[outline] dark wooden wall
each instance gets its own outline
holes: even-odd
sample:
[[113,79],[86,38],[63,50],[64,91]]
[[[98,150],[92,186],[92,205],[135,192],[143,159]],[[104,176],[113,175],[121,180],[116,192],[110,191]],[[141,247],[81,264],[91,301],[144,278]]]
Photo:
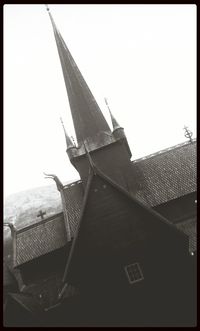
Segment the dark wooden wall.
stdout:
[[[69,271],[68,281],[79,288],[81,293],[80,300],[80,319],[99,325],[112,325],[116,323],[123,325],[142,325],[149,326],[149,324],[157,325],[182,325],[194,323],[195,318],[194,297],[195,290],[190,286],[194,280],[191,265],[192,258],[188,251],[188,242],[185,236],[181,235],[169,226],[164,225],[140,206],[132,204],[123,195],[101,179],[95,178],[92,184],[83,218]],[[136,283],[130,284],[126,275],[124,267],[138,262],[143,273],[144,279]]]

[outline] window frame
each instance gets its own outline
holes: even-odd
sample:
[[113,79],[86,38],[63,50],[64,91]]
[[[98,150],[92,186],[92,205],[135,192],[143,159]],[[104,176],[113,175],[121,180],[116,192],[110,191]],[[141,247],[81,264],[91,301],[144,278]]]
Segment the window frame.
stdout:
[[[131,284],[131,285],[144,279],[144,277],[140,266],[138,262],[135,262],[135,263],[127,265],[124,267],[127,278],[128,278],[129,284]],[[132,267],[137,267],[137,273],[139,272],[140,277],[136,279],[135,280],[135,275],[133,270],[129,269]]]

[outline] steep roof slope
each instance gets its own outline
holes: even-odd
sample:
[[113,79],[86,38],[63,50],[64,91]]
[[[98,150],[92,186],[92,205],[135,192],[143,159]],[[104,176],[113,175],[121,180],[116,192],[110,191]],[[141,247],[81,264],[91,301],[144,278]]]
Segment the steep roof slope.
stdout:
[[136,181],[135,184],[137,187],[136,197],[141,201],[152,207],[180,197],[196,191],[196,142],[190,143],[187,142],[182,144],[172,147],[132,162],[133,166],[133,174]]
[[14,266],[18,266],[31,260],[55,250],[61,248],[67,243],[67,239],[66,232],[64,223],[63,212],[41,221],[36,224],[33,224],[25,228],[21,229],[16,232],[16,237],[14,240]]

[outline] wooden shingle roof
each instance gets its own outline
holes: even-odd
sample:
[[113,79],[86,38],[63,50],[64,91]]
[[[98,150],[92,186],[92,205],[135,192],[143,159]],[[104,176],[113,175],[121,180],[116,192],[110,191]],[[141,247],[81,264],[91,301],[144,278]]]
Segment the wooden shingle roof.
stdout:
[[[136,160],[132,162],[133,172],[137,189],[135,192],[134,197],[144,204],[150,207],[154,207],[158,205],[196,191],[196,142],[191,143],[184,143],[167,149],[150,156]],[[62,247],[67,243],[67,239],[64,221],[63,213],[60,213],[17,231],[15,243],[14,266],[18,266],[31,260]],[[68,212],[68,216],[72,237],[74,237],[79,221],[80,213],[83,201],[84,192],[82,182],[79,180],[64,187],[65,200]],[[191,222],[178,225],[176,226],[190,237],[190,249],[193,250],[196,246],[195,241],[196,235],[195,222]]]
[[14,241],[14,266],[18,266],[31,260],[55,250],[61,248],[66,244],[67,240],[66,231],[65,229],[63,213],[58,214],[31,225],[25,228],[21,229],[16,232],[16,237]]
[[79,181],[69,184],[64,187],[64,192],[67,209],[69,224],[72,237],[73,237],[76,231],[79,220],[79,217],[83,198],[83,194],[84,194],[82,182],[79,179]]
[[[151,208],[196,191],[196,144],[195,140],[192,144],[187,142],[164,150],[149,156],[133,161],[132,166],[134,179],[134,183],[137,188],[134,193],[134,197]],[[70,223],[72,234],[74,234],[76,230],[81,208],[83,197],[82,181],[78,181],[65,187],[66,204],[68,209]]]
[[135,197],[142,202],[149,206],[153,207],[188,194],[196,191],[196,142],[190,143],[187,142],[182,144],[172,147],[132,162],[134,178],[136,178],[136,184],[138,188]]

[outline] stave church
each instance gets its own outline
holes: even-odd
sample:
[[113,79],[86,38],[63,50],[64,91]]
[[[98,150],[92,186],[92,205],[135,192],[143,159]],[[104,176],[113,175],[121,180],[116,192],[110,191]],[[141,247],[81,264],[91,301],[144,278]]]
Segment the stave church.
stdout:
[[108,106],[113,128],[111,130],[59,31],[47,6],[48,14],[51,22],[61,65],[75,130],[77,143],[72,140],[63,126],[66,142],[66,151],[72,166],[79,172],[80,180],[64,185],[55,174],[45,174],[54,181],[60,194],[62,205],[62,212],[41,218],[38,222],[19,229],[10,223],[10,236],[4,243],[4,275],[3,284],[4,326],[87,327],[163,327],[168,326],[183,327],[196,325],[196,159],[196,140],[191,138],[185,142],[139,159],[131,160],[132,155],[124,129],[120,125]]

